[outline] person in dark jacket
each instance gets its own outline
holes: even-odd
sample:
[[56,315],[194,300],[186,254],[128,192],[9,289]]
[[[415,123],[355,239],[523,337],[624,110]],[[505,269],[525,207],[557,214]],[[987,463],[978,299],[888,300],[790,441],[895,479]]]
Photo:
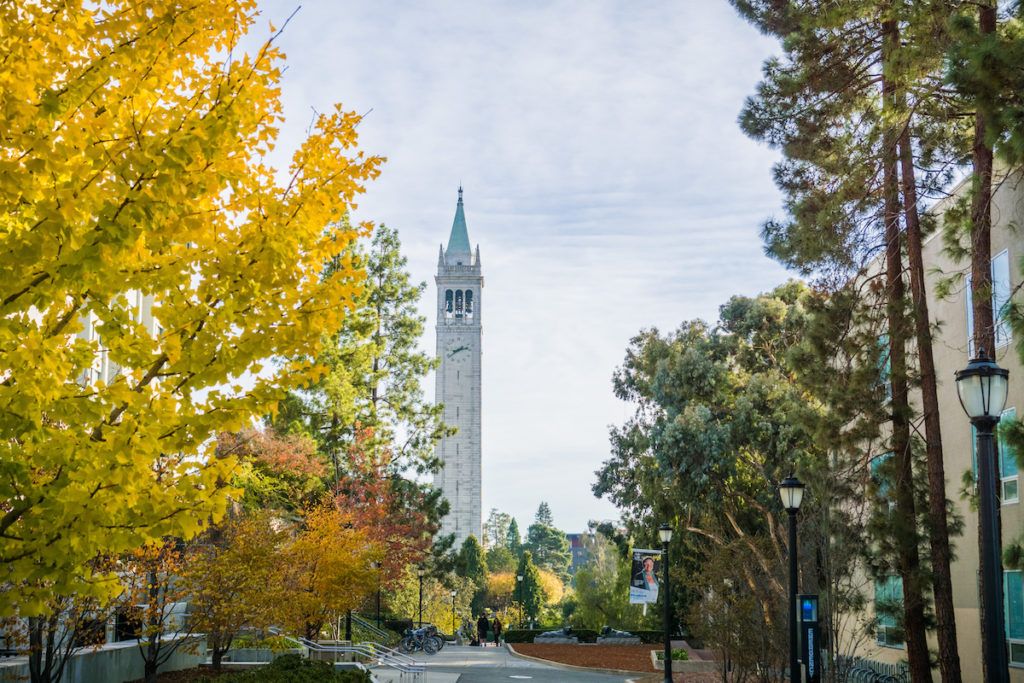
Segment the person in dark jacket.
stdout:
[[485,614],[483,614],[478,618],[477,625],[478,637],[481,646],[486,646],[487,634],[489,627],[489,620]]

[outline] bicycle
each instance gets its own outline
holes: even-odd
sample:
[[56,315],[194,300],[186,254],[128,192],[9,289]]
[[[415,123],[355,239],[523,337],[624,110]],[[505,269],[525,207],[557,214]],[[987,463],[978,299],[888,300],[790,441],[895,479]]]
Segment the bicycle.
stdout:
[[417,629],[408,629],[405,633],[399,645],[399,649],[403,652],[410,653],[418,651],[422,651],[429,655],[435,655],[443,646],[443,639],[438,636],[434,628],[433,633],[429,632],[432,627],[425,627]]

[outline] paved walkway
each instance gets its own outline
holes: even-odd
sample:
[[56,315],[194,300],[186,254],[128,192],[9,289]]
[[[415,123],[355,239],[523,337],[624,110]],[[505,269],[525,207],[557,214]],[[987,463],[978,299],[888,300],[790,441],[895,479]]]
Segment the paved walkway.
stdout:
[[[544,664],[514,656],[504,647],[475,647],[447,645],[442,651],[431,657],[418,652],[414,657],[427,663],[427,671],[421,683],[513,683],[517,681],[531,681],[535,683],[628,683],[634,679],[629,676],[591,672]],[[384,668],[376,668],[372,671],[381,683],[414,683],[410,676],[400,679],[397,672]]]

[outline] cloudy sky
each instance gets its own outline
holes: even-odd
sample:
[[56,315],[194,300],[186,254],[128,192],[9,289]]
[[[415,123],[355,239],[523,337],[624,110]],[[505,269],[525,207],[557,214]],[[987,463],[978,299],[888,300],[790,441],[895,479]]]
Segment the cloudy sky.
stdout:
[[[632,335],[649,326],[669,331],[688,318],[714,319],[719,305],[733,294],[755,294],[783,280],[787,273],[763,255],[758,233],[760,222],[781,209],[769,175],[776,154],[747,140],[736,127],[737,112],[759,78],[760,64],[778,48],[738,18],[726,0],[423,1],[305,0],[280,40],[288,59],[282,88],[287,120],[279,149],[293,149],[316,111],[325,111],[335,102],[368,115],[360,127],[362,149],[388,157],[384,171],[361,201],[356,216],[398,227],[414,278],[430,283],[422,309],[431,318],[422,346],[434,352],[433,281],[439,244],[448,241],[458,186],[462,182],[471,242],[480,245],[484,276],[483,455],[484,508],[509,511],[525,526],[542,500],[549,501],[559,527],[581,531],[589,519],[615,518],[614,506],[591,495],[594,472],[608,456],[608,426],[625,420],[631,409],[612,395],[610,378]],[[279,26],[299,5],[294,0],[261,1],[264,18]]]

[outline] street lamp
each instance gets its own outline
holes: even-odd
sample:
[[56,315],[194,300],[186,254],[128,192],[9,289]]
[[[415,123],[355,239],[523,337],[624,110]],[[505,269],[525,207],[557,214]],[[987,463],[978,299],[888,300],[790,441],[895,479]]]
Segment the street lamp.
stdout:
[[671,619],[671,608],[669,574],[669,546],[673,533],[673,528],[666,523],[660,526],[658,530],[659,536],[662,543],[663,579],[664,621],[664,683],[672,683]]
[[452,622],[453,626],[452,630],[453,638],[455,637],[456,629],[456,599],[457,591],[453,589],[450,592],[452,600]]
[[524,628],[524,612],[523,607],[522,584],[524,577],[522,574],[517,574],[516,578],[517,580],[517,590],[518,600],[520,608],[520,628]]
[[955,373],[957,389],[960,402],[976,431],[976,447],[978,468],[979,520],[981,536],[981,576],[983,623],[983,655],[987,682],[1004,683],[1009,680],[1004,624],[1001,554],[1001,541],[997,514],[996,461],[993,434],[1006,402],[1008,390],[1008,372],[988,357],[981,348],[977,357],[969,361],[967,367]]
[[371,563],[371,566],[377,571],[378,585],[376,600],[376,625],[379,630],[381,623],[381,572],[382,564],[377,561]]
[[423,566],[417,567],[417,572],[419,580],[419,627],[423,628],[423,579],[427,572],[427,571]]
[[789,516],[789,541],[788,545],[789,559],[789,633],[790,665],[790,680],[799,683],[802,677],[800,667],[797,648],[797,620],[796,605],[798,564],[797,559],[797,516],[804,492],[804,484],[791,475],[779,484],[778,488],[783,505]]

